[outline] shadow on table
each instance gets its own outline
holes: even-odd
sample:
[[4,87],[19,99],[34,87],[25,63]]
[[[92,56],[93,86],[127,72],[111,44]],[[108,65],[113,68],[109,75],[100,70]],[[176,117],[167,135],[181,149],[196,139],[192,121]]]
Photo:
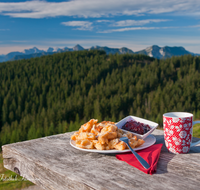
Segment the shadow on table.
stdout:
[[[189,155],[191,153],[200,153],[200,144],[199,144],[197,145],[196,145],[192,147],[190,147]],[[200,140],[199,138],[193,137],[192,139],[192,143],[194,143]]]
[[[156,139],[157,139],[156,143],[163,143],[163,146],[161,150],[161,153],[159,161],[158,160],[157,170],[156,174],[168,173],[168,169],[167,167],[169,162],[176,156],[180,156],[180,154],[177,155],[169,152],[165,145],[164,138],[162,135],[155,135]],[[189,153],[187,153],[189,157],[189,154],[200,153],[200,144],[199,144],[195,146],[190,148],[190,149]],[[193,137],[192,142],[196,142],[200,139],[198,138],[194,138]],[[187,156],[186,154],[185,156]]]
[[[156,143],[154,144],[163,144],[160,155],[160,157],[158,161],[156,174],[159,174],[168,173],[167,167],[169,162],[173,159],[174,155],[175,157],[176,155],[169,152],[166,147],[164,142],[164,138],[163,135],[154,135],[156,138]],[[106,154],[104,155],[112,157],[114,156],[115,158],[116,154]]]
[[156,138],[156,144],[162,143],[163,145],[161,151],[160,157],[157,165],[157,170],[156,174],[159,174],[168,173],[168,167],[167,169],[168,164],[176,155],[172,153],[169,152],[165,145],[164,138],[164,136],[162,135],[154,135]]
[[[154,144],[158,144],[162,143],[163,144],[157,166],[157,170],[155,174],[161,174],[168,173],[168,165],[171,160],[176,156],[179,156],[175,154],[169,152],[165,145],[164,138],[164,136],[162,135],[154,135],[156,138],[156,143]],[[199,153],[200,151],[200,145],[196,145],[198,146],[191,147],[190,152],[187,154]],[[114,159],[112,157],[115,157],[117,155],[115,154],[103,154],[109,157],[110,157],[112,158],[110,159]],[[193,138],[193,142],[195,142],[200,139],[196,138]]]

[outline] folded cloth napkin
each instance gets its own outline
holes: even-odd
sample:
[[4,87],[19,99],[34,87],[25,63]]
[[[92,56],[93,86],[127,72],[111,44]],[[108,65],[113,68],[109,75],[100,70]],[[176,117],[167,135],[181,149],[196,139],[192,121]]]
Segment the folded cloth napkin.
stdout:
[[157,165],[157,161],[158,162],[161,150],[163,144],[156,144],[144,149],[136,152],[140,155],[140,156],[146,160],[150,166],[150,168],[149,169],[145,169],[131,152],[129,153],[117,154],[116,157],[118,159],[127,162],[128,164],[133,166],[147,174],[151,174],[151,175],[156,172]]

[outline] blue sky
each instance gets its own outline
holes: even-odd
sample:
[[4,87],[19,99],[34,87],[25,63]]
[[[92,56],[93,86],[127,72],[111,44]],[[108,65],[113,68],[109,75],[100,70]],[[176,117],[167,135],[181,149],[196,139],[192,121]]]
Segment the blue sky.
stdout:
[[47,50],[49,46],[54,48],[73,47],[78,43],[85,48],[89,48],[96,45],[119,48],[124,47],[130,48],[134,51],[138,51],[153,45],[166,46],[181,46],[194,53],[200,53],[200,0],[122,0],[69,0],[67,1],[61,0],[0,0],[0,54],[6,54],[12,51],[22,51],[29,48],[36,47],[40,49]]

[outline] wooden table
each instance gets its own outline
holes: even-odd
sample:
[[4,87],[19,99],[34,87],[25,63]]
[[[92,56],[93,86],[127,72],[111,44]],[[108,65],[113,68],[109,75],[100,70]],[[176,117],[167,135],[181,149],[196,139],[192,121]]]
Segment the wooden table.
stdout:
[[[112,190],[125,189],[140,189],[144,190],[148,189],[155,190],[165,189],[188,190],[196,190],[200,189],[200,146],[193,147],[188,154],[177,155],[169,153],[164,144],[162,148],[160,158],[158,162],[157,171],[155,174],[151,175],[146,174],[122,161],[116,159],[115,155],[92,153],[85,152],[77,150],[69,145],[71,133],[62,134],[6,145],[2,146],[3,152],[4,164],[5,168],[13,171],[45,189],[63,190],[70,189],[83,190],[92,189],[99,189],[104,190],[108,189]],[[156,136],[156,143],[164,143],[163,132],[162,130],[156,130],[152,133]],[[193,138],[193,142],[197,141],[197,138]]]

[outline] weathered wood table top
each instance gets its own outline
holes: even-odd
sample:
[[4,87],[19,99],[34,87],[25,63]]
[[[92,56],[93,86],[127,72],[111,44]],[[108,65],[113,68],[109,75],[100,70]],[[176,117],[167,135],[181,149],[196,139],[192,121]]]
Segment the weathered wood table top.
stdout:
[[[164,144],[163,130],[156,130],[152,133],[156,136],[156,143],[163,143],[163,145],[157,167],[157,171],[155,174],[151,175],[146,174],[131,166],[124,162],[117,159],[114,154],[108,154],[90,153],[78,150],[70,146],[70,137],[73,133],[67,133],[26,141],[2,146],[3,152],[4,164],[5,168],[14,171],[29,180],[45,189],[63,190],[70,189],[102,189],[100,190],[109,189],[113,190],[122,189],[143,189],[141,190],[149,189],[156,190],[165,189],[196,190],[200,189],[200,146],[192,147],[188,154],[175,155],[168,152]],[[193,138],[193,143],[199,139]]]

